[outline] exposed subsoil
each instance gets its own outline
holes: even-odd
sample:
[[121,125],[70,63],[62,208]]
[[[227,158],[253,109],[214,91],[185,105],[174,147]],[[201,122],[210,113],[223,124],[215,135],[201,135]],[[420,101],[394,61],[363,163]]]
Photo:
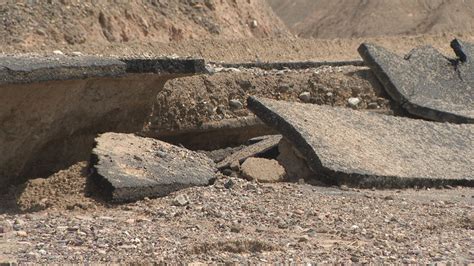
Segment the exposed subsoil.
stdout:
[[228,39],[232,38],[255,38],[275,36],[289,36],[288,31],[265,1],[229,0],[218,1],[214,0],[149,0],[115,1],[111,3],[90,0],[84,1],[71,0],[51,1],[8,1],[2,1],[0,8],[0,46],[18,46],[29,50],[38,47],[44,48],[57,45],[91,44],[100,45],[111,43],[121,43],[150,41],[155,42],[165,42],[195,39],[218,38]]
[[[172,80],[166,84],[164,90],[158,93],[148,130],[159,132],[177,131],[197,127],[204,123],[253,115],[250,111],[246,109],[246,99],[250,96],[257,96],[294,102],[304,102],[312,104],[321,104],[350,107],[348,100],[354,97],[358,98],[362,101],[353,109],[368,109],[386,114],[401,113],[395,105],[391,106],[388,97],[372,72],[367,67],[346,66],[338,67],[322,66],[324,67],[296,70],[272,70],[268,71],[260,69],[228,69],[215,67],[214,71],[220,71],[212,75],[203,75]],[[305,92],[310,93],[309,101],[300,99],[300,95]],[[240,107],[232,104],[236,101],[242,105]]]

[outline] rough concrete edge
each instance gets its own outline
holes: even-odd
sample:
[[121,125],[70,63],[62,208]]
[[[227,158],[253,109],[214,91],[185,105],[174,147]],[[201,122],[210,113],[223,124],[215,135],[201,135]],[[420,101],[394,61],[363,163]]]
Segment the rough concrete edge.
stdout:
[[[178,75],[205,74],[207,71],[204,59],[172,59],[168,58],[150,59],[125,59],[103,58],[96,58],[100,61],[101,59],[109,63],[103,65],[95,64],[93,60],[86,62],[90,65],[71,66],[53,62],[52,65],[37,68],[26,71],[22,71],[12,70],[5,67],[0,68],[0,85],[32,83],[50,81],[58,81],[99,77],[119,77],[128,74],[139,74],[152,73],[162,75]],[[30,59],[35,61],[35,58]]]
[[459,186],[474,187],[474,179],[444,179],[409,177],[402,178],[395,176],[377,176],[365,174],[340,172],[324,167],[316,152],[300,133],[289,123],[284,119],[263,104],[256,98],[251,96],[247,100],[248,108],[258,116],[264,123],[278,131],[305,157],[309,167],[322,181],[330,185],[349,185],[355,187],[366,188],[370,188],[374,187],[388,189],[415,187],[435,187],[448,185],[455,186]]
[[422,106],[412,102],[409,98],[398,90],[392,79],[387,75],[383,69],[370,54],[370,50],[369,46],[374,46],[371,44],[364,43],[359,46],[358,51],[360,55],[364,60],[365,64],[369,67],[383,86],[388,95],[404,109],[414,116],[433,121],[442,122],[447,122],[461,124],[470,123],[474,123],[474,119],[460,115],[431,108],[430,107]]
[[302,69],[315,68],[323,66],[330,66],[334,67],[351,65],[354,66],[365,66],[364,61],[360,60],[350,60],[346,61],[306,61],[284,62],[254,62],[232,63],[226,63],[210,62],[213,64],[221,66],[227,68],[258,68],[266,70],[270,70],[297,69]]

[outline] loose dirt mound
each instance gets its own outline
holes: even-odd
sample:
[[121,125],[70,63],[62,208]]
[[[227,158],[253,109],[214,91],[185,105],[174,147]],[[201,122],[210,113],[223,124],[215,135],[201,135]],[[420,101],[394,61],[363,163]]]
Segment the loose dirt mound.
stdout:
[[416,34],[452,32],[474,32],[474,1],[454,0],[338,0],[268,0],[276,12],[293,32],[303,37],[326,38],[337,38]]
[[46,179],[41,178],[33,179],[18,187],[15,192],[16,196],[16,204],[19,209],[23,211],[37,211],[45,209],[69,209],[67,210],[96,208],[98,202],[85,196],[92,192],[92,188],[87,184],[87,173],[86,162],[80,162],[67,169],[58,172]]
[[210,0],[148,0],[117,1],[113,3],[102,1],[85,1],[64,0],[60,1],[30,1],[26,4],[10,1],[0,6],[0,45],[20,44],[29,47],[42,45],[122,42],[150,40],[164,42],[188,39],[202,39],[214,37],[227,38],[265,37],[280,35],[287,35],[288,31],[284,25],[274,14],[271,9],[265,1],[229,0],[222,1]]

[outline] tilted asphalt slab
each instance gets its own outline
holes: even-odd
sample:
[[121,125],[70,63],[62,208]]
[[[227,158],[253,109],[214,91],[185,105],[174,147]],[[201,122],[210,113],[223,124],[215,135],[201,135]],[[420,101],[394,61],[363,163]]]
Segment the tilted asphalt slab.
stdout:
[[131,133],[140,131],[152,109],[154,98],[168,80],[178,77],[207,73],[203,59],[181,58],[122,58],[87,56],[67,56],[63,55],[45,56],[18,55],[16,56],[0,56],[0,122],[0,191],[12,184],[18,184],[32,177],[45,177],[76,162],[88,159],[95,136],[100,133],[109,132]]
[[344,184],[360,187],[398,188],[409,187],[434,187],[447,185],[474,186],[474,125],[430,122],[422,120],[390,116],[335,107],[277,101],[268,99],[249,97],[248,106],[262,121],[282,134],[306,158],[308,165],[317,177],[331,184]]
[[429,46],[416,48],[403,58],[381,47],[370,44],[362,44],[359,48],[359,52],[365,62],[375,74],[393,100],[398,103],[411,114],[426,119],[436,121],[458,123],[474,123],[474,69],[473,56],[474,48],[472,44],[464,43],[455,39],[451,44],[458,58],[451,59],[444,56],[435,49]]
[[107,57],[89,56],[79,56],[75,57],[65,56],[39,57],[17,56],[2,56],[0,59],[0,85],[5,84],[13,84],[52,81],[80,79],[99,77],[117,77],[122,76],[128,73],[151,73],[164,75],[169,74],[186,74],[205,73],[206,71],[203,59],[177,59],[167,58],[145,59],[120,59]]
[[215,180],[217,170],[213,161],[203,154],[184,149],[155,139],[139,137],[132,134],[106,133],[99,135],[96,139],[96,145],[92,152],[91,165],[93,180],[102,188],[105,198],[115,202],[124,202],[136,200],[146,197],[156,197],[165,196],[174,191],[193,186],[206,186]]

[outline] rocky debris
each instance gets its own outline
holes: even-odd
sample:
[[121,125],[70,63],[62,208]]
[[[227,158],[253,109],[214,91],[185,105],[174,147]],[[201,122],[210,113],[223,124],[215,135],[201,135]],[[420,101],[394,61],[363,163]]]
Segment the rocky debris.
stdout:
[[239,165],[243,163],[247,158],[252,157],[256,157],[261,156],[273,149],[276,149],[281,137],[280,135],[272,135],[268,136],[260,137],[258,141],[243,148],[233,153],[217,163],[217,167],[221,170],[227,168],[231,166],[231,164],[235,164]]
[[307,103],[310,102],[311,98],[311,93],[309,92],[303,92],[299,95],[299,99],[303,102]]
[[314,179],[315,175],[311,170],[308,165],[304,157],[289,141],[282,137],[278,145],[279,154],[277,158],[278,161],[285,169],[288,180],[297,181],[301,179],[305,180],[309,180]]
[[0,137],[0,187],[4,188],[9,184],[22,182],[28,177],[44,177],[68,166],[88,159],[94,138],[99,133],[110,131],[130,133],[140,131],[151,110],[154,97],[168,79],[205,72],[203,59],[171,59],[167,58],[155,59],[122,59],[103,57],[82,56],[78,57],[58,56],[54,57],[26,56],[0,56],[0,119],[2,126]]
[[457,39],[450,43],[458,57],[454,59],[448,58],[432,47],[422,47],[414,49],[404,58],[392,53],[381,47],[370,44],[362,44],[359,48],[359,52],[368,66],[372,69],[392,99],[398,103],[411,114],[430,120],[445,122],[462,123],[474,123],[474,73],[474,66],[470,58],[474,51],[473,44],[463,43]]
[[189,200],[186,195],[182,194],[181,194],[177,196],[176,196],[174,200],[173,201],[173,205],[178,206],[187,206],[185,205],[189,204]]
[[350,109],[292,103],[261,98],[249,97],[247,106],[263,121],[278,131],[293,144],[296,149],[305,157],[310,168],[319,178],[328,182],[363,187],[431,187],[450,185],[474,186],[474,146],[474,125],[444,124],[357,111]]
[[190,186],[207,186],[215,180],[217,170],[214,163],[203,154],[195,152],[154,139],[139,137],[132,134],[106,133],[96,137],[96,145],[93,151],[91,162],[93,180],[103,189],[103,196],[115,202],[131,201],[149,197],[159,197]]
[[229,101],[229,105],[232,109],[236,110],[244,108],[243,107],[243,105],[239,100],[233,99]]
[[[16,219],[24,221],[22,229],[27,233],[27,237],[18,237],[13,233],[0,237],[0,254],[12,258],[20,264],[117,263],[152,263],[158,261],[173,263],[233,263],[246,264],[294,262],[347,263],[355,256],[362,262],[376,264],[385,262],[400,263],[411,261],[424,263],[453,261],[463,264],[472,264],[472,223],[469,217],[474,200],[472,188],[384,190],[352,190],[344,191],[337,188],[312,186],[307,184],[291,183],[264,184],[237,178],[219,178],[213,185],[204,187],[190,187],[162,198],[150,199],[117,205],[98,206],[87,210],[78,209],[68,210],[58,206],[51,206],[46,210],[30,213],[5,211],[3,195],[0,207],[0,218],[9,221],[12,225]],[[184,206],[175,206],[172,201],[179,195],[184,195],[190,202]],[[62,178],[74,179],[83,178],[74,171]],[[230,179],[234,185],[229,190],[224,186]]]
[[[348,99],[348,103],[350,107],[355,108],[357,108],[360,102],[361,102],[360,98],[354,97],[352,97]],[[368,108],[371,109],[373,108]]]
[[254,158],[252,157],[245,160],[241,167],[241,172],[242,176],[248,180],[255,180],[264,183],[271,183],[283,181],[285,177],[285,170],[276,160],[261,158]]

